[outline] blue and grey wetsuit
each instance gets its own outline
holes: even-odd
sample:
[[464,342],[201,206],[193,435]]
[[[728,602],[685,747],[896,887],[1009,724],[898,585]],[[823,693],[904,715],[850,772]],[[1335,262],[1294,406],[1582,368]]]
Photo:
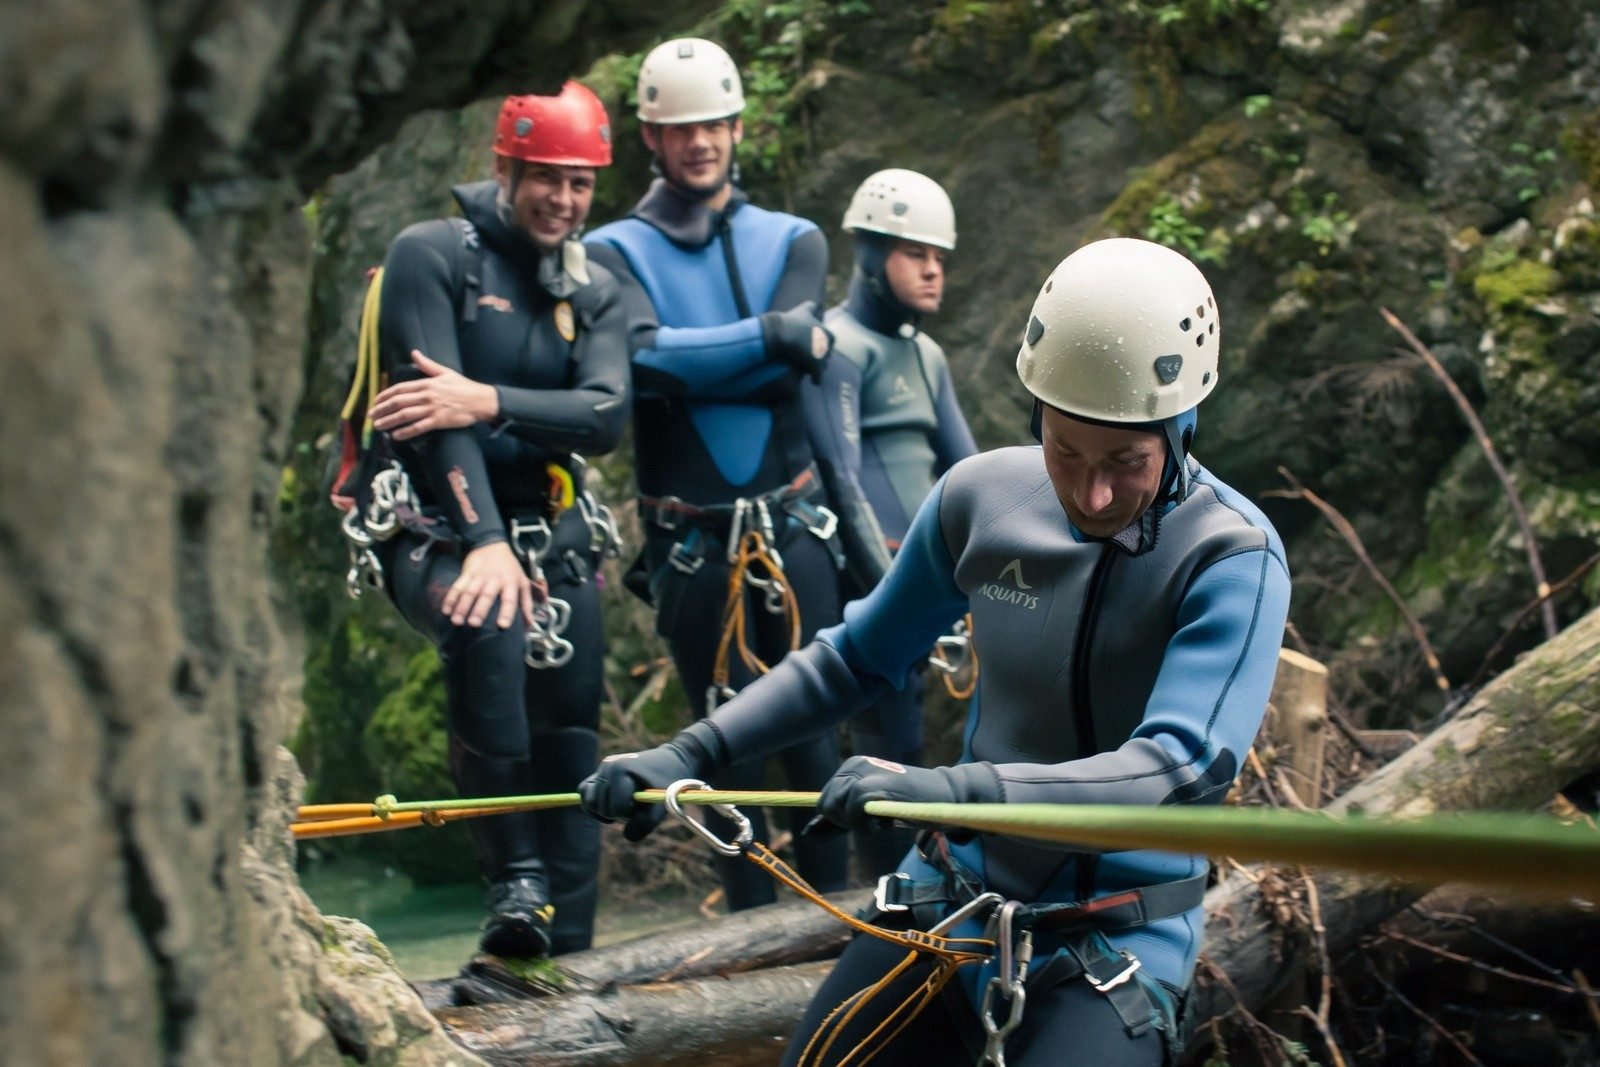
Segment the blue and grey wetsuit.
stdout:
[[[567,510],[556,519],[544,565],[552,594],[573,608],[564,636],[575,647],[571,660],[558,669],[531,670],[525,663],[525,630],[520,612],[511,627],[454,625],[438,609],[470,550],[508,539],[512,520],[543,521],[551,517],[549,463],[572,468],[571,453],[600,454],[615,448],[625,428],[629,379],[623,309],[616,281],[605,269],[590,264],[584,281],[565,273],[560,255],[547,255],[500,216],[493,180],[454,190],[470,229],[455,218],[412,224],[393,241],[386,258],[380,320],[381,353],[386,372],[395,380],[420,376],[409,360],[412,349],[476,381],[497,387],[501,412],[496,424],[434,431],[393,447],[436,527],[425,535],[410,529],[380,546],[389,593],[408,622],[438,647],[443,665],[452,778],[463,798],[568,791],[596,766],[604,645],[591,535],[580,508]],[[555,953],[588,948],[592,937],[599,844],[592,823],[555,810],[471,821],[482,873],[493,882],[527,877],[545,885],[556,910],[551,932]]]
[[860,434],[862,488],[891,547],[897,547],[933,484],[958,461],[977,452],[976,443],[957,402],[943,348],[918,327],[913,315],[901,305],[876,293],[870,282],[859,272],[853,277],[848,302],[829,311],[825,321],[835,337],[834,350],[857,368],[860,375],[859,387],[840,401],[853,405]]
[[[1264,716],[1288,607],[1289,579],[1281,541],[1258,509],[1192,461],[1189,497],[1164,507],[1153,541],[1130,553],[1118,543],[1086,539],[1068,522],[1045,471],[1039,447],[984,453],[959,463],[925,500],[885,580],[868,596],[847,606],[844,620],[711,718],[731,758],[742,758],[792,736],[824,731],[904,680],[937,635],[969,610],[984,667],[966,727],[963,763],[976,763],[995,776],[1006,802],[1152,804],[1221,802]],[[1200,856],[1142,850],[1094,853],[982,833],[949,849],[955,861],[988,889],[1025,903],[1088,901],[1128,890],[1198,878],[1207,866]],[[1189,983],[1204,918],[1198,904],[1176,915],[1108,935],[1112,947],[1137,955],[1147,976],[1179,989]],[[900,868],[912,881],[937,880],[945,873],[914,851]],[[1035,968],[1048,965],[1058,946],[1042,935],[1036,943]]]
[[[882,269],[888,242],[871,234],[857,234],[857,264],[846,303],[830,310],[825,320],[834,337],[835,365],[821,384],[840,421],[857,438],[856,465],[845,475],[832,479],[838,483],[858,482],[875,530],[889,550],[898,549],[913,516],[934,485],[955,463],[978,450],[958,405],[944,352],[918,325],[919,315],[895,298]],[[916,670],[902,688],[890,691],[850,722],[852,749],[856,755],[872,755],[907,764],[922,763],[922,673]],[[857,855],[865,871],[875,876],[894,869],[911,841],[909,829],[873,826],[855,833]],[[859,562],[864,552],[848,507],[840,504],[854,597],[869,591],[881,575],[873,575],[871,562]]]
[[[804,640],[841,617],[834,546],[820,537],[826,526],[801,396],[799,374],[777,349],[772,314],[822,300],[827,251],[821,232],[810,221],[754,206],[738,189],[721,212],[681,195],[658,179],[627,218],[605,225],[586,238],[592,260],[612,270],[621,284],[633,362],[636,473],[646,534],[644,558],[660,634],[667,640],[695,716],[704,716],[727,593],[727,546],[738,501],[758,502],[771,519],[788,581],[799,602]],[[828,733],[777,753],[793,789],[818,789],[840,762],[837,741]],[[749,644],[766,663],[776,663],[788,651],[788,631],[757,595],[751,595]],[[802,871],[828,889],[843,887],[847,858],[843,842],[805,842],[799,847]],[[736,909],[773,900],[771,882],[737,860],[722,867],[730,906]],[[718,779],[725,788],[760,788],[765,764],[757,758]],[[752,677],[734,655],[730,687],[739,689]]]

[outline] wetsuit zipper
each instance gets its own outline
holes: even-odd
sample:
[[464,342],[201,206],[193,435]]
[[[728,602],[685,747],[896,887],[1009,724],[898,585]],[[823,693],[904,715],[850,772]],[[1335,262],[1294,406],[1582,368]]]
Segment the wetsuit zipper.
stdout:
[[[1098,753],[1090,700],[1088,664],[1104,592],[1112,564],[1118,553],[1112,544],[1104,543],[1090,578],[1074,646],[1072,692],[1077,744],[1076,758],[1083,759]],[[1095,853],[1079,854],[1076,887],[1078,900],[1089,900],[1093,893],[1098,857]]]

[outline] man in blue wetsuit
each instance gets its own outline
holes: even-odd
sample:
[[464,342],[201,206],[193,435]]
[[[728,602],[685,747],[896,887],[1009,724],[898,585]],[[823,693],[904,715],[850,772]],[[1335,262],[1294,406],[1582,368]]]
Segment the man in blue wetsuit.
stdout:
[[[943,299],[945,257],[956,245],[955,213],[948,195],[933,178],[905,169],[887,169],[871,175],[857,189],[843,218],[843,229],[854,235],[855,266],[846,303],[830,310],[824,320],[835,339],[827,390],[841,410],[841,422],[859,432],[860,486],[888,550],[898,549],[918,508],[936,483],[956,462],[978,451],[959,407],[943,349],[920,328],[924,317],[937,312]],[[915,669],[903,688],[891,691],[851,722],[853,752],[911,764],[922,763],[922,671]],[[895,869],[912,841],[909,830],[885,826],[864,828],[854,836],[861,869],[875,877]],[[868,565],[851,566],[852,596],[865,595],[877,582]],[[861,553],[848,537],[845,546],[852,559]]]
[[[1037,297],[1018,358],[1018,374],[1035,399],[1035,427],[1043,448],[1005,448],[963,460],[937,485],[919,511],[885,580],[835,627],[706,719],[654,750],[609,760],[579,787],[587,809],[601,818],[628,819],[637,838],[660,818],[659,809],[633,804],[632,791],[697,776],[836,724],[903,680],[936,634],[969,609],[984,667],[958,765],[923,770],[863,756],[848,760],[822,792],[821,819],[849,827],[863,823],[868,801],[1216,804],[1225,797],[1264,714],[1288,608],[1289,580],[1280,539],[1259,511],[1190,457],[1198,404],[1218,382],[1219,314],[1205,277],[1181,254],[1149,242],[1114,238],[1088,245],[1057,265]],[[1013,1065],[1158,1065],[1175,1053],[1178,1013],[1201,941],[1206,863],[1202,857],[1140,850],[1095,853],[994,835],[928,833],[896,874],[880,882],[881,923],[925,929],[985,890],[1020,903],[1014,927],[1031,932],[1033,952],[1021,1025],[1004,1043]],[[890,1041],[887,1062],[969,1063],[977,992],[995,971],[992,961],[928,1007]],[[789,1052],[790,1063],[834,1007],[889,973],[904,951],[864,936],[853,941],[811,1004]],[[848,1017],[824,1064],[857,1045],[928,971],[917,965]],[[954,933],[977,937],[985,925],[969,920]]]
[[[732,182],[744,102],[739,72],[726,52],[707,40],[668,40],[648,54],[638,78],[638,118],[660,175],[626,218],[600,228],[588,237],[589,254],[618,277],[627,314],[633,364],[636,471],[646,543],[643,559],[660,634],[666,639],[697,719],[752,678],[742,658],[719,646],[729,596],[730,556],[744,533],[758,530],[780,557],[783,580],[797,601],[801,642],[840,618],[833,518],[823,501],[800,395],[801,381],[822,374],[830,343],[818,317],[826,272],[826,244],[817,226],[806,220],[756,207]],[[790,650],[791,628],[776,587],[744,588],[747,644],[762,662],[773,665]],[[792,788],[817,789],[839,765],[839,746],[831,734],[800,740],[776,752]],[[843,888],[847,856],[843,842],[797,841],[799,867],[825,889]],[[735,910],[774,900],[772,884],[742,863],[722,867],[728,903]],[[729,788],[761,788],[764,759],[756,758],[720,771],[718,783]]]

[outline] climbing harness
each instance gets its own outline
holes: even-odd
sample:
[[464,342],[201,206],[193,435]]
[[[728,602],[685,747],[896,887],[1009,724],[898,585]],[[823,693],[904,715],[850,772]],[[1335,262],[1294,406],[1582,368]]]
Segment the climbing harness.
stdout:
[[[972,636],[972,615],[968,613],[954,625],[951,633],[939,637],[928,657],[929,666],[940,673],[944,686],[951,697],[957,701],[971,698],[976,688],[980,667],[978,655]],[[970,673],[962,683],[956,680],[970,668]]]
[[812,465],[785,486],[759,496],[737,499],[729,504],[700,507],[674,497],[638,497],[641,518],[670,533],[686,526],[691,528],[668,552],[668,565],[688,578],[696,574],[706,561],[707,544],[721,541],[730,570],[721,632],[706,697],[707,714],[736,694],[731,681],[731,656],[735,648],[744,667],[754,674],[766,674],[771,668],[749,646],[746,586],[760,594],[765,612],[785,618],[789,632],[789,652],[799,648],[802,629],[798,601],[783,570],[783,558],[778,548],[781,516],[793,518],[811,534],[830,545],[837,532],[838,518],[830,509],[807,499],[820,476]]

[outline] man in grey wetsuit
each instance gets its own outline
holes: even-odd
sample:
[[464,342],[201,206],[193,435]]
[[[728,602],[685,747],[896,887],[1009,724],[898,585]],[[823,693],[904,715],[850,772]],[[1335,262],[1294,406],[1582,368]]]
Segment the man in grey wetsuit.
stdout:
[[[854,235],[855,265],[846,302],[830,310],[824,321],[834,336],[835,365],[821,384],[840,411],[840,422],[859,433],[859,485],[888,550],[898,549],[917,510],[940,476],[978,449],[957,402],[944,350],[920,328],[923,317],[938,312],[943,297],[945,256],[956,248],[954,205],[936,181],[912,170],[888,169],[872,174],[858,187],[843,218],[843,229]],[[914,670],[903,688],[891,691],[851,721],[852,752],[910,764],[922,763],[922,670]],[[911,844],[912,833],[904,827],[868,826],[854,834],[858,861],[863,871],[874,878],[895,869]],[[868,593],[881,575],[852,558],[850,598]],[[851,557],[858,555],[848,535],[844,543]],[[841,505],[842,523],[849,524],[849,508]]]
[[[885,580],[832,627],[712,715],[656,749],[609,760],[579,787],[586,809],[603,819],[628,819],[635,838],[661,817],[659,809],[633,803],[633,790],[706,775],[725,763],[831,727],[903,680],[935,636],[968,609],[984,664],[960,762],[947,768],[907,768],[868,756],[848,759],[822,792],[820,817],[843,826],[860,825],[867,802],[1215,804],[1223,800],[1264,714],[1288,608],[1289,580],[1281,542],[1261,512],[1190,457],[1198,404],[1218,382],[1219,317],[1209,285],[1196,267],[1176,251],[1143,241],[1114,239],[1090,244],[1060,263],[1043,285],[1025,330],[1017,371],[1035,399],[1035,426],[1043,447],[997,449],[959,462],[924,501]],[[1019,904],[1015,924],[1034,938],[1023,1017],[1003,1048],[1012,1065],[1158,1065],[1176,1054],[1179,1014],[1202,937],[1205,858],[1144,850],[1094,852],[986,834],[931,833],[879,889],[879,923],[925,930],[986,890]],[[888,1062],[970,1063],[980,992],[995,971],[993,960],[963,978],[888,1041]],[[863,936],[852,942],[808,1009],[785,1061],[791,1063],[834,1008],[887,975],[904,951]],[[928,971],[913,965],[849,1017],[822,1063],[838,1063]],[[968,920],[953,935],[981,937],[985,922]]]

